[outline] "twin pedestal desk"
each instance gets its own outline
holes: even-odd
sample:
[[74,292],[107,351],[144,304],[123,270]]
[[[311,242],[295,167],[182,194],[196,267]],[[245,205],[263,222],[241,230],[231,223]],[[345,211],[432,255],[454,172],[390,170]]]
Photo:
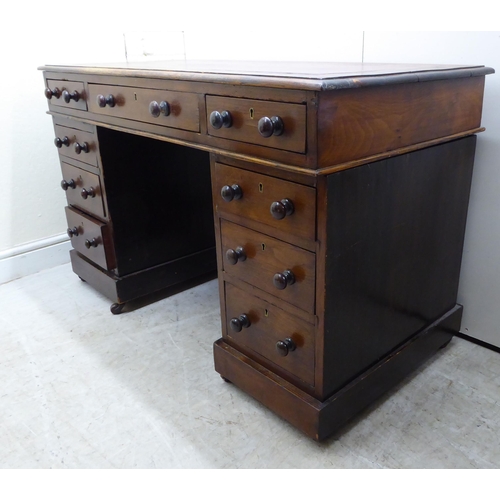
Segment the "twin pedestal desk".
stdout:
[[476,140],[481,124],[484,78],[494,70],[486,67],[361,64],[188,62],[44,67],[45,94],[53,120],[67,201],[66,214],[72,246],[71,257],[73,272],[112,300],[111,312],[119,314],[127,302],[156,292],[218,277],[223,335],[214,345],[215,371],[314,439],[323,440],[448,343],[460,327],[462,308],[456,301]]

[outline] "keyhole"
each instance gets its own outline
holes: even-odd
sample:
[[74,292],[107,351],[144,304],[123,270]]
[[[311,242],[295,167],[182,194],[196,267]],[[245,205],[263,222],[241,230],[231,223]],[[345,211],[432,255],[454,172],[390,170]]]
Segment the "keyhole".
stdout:
[[134,93],[134,100],[137,101],[137,95],[138,94]]
[[268,309],[265,309],[264,312],[264,316],[267,317],[269,316],[269,312]]
[[263,251],[264,251],[266,247],[265,243],[262,243],[261,246]]
[[254,119],[254,110],[255,109],[251,108],[249,110],[250,119]]
[[259,183],[259,192],[262,193],[263,193],[263,184],[261,183]]

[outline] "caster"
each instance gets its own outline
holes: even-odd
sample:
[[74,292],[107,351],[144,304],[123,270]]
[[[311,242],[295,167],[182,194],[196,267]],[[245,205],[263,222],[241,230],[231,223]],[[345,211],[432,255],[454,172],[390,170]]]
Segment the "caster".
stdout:
[[110,310],[112,314],[117,315],[122,313],[125,305],[125,303],[114,303],[110,306]]

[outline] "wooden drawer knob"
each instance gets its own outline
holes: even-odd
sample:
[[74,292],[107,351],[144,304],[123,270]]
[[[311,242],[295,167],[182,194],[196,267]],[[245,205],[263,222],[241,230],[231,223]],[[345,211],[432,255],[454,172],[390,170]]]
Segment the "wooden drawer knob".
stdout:
[[259,120],[257,129],[262,136],[267,138],[273,135],[278,136],[283,134],[284,130],[284,124],[281,118],[277,116],[270,117],[264,117]]
[[81,152],[88,153],[90,150],[89,144],[86,142],[80,143],[76,142],[74,148],[76,154],[81,154]]
[[245,261],[247,257],[242,247],[238,247],[234,250],[235,249],[228,249],[226,252],[226,258],[231,265],[235,265],[240,261]]
[[70,238],[78,236],[78,228],[76,227],[72,227],[74,228],[69,228],[67,229],[67,233]]
[[154,117],[159,117],[160,115],[169,116],[170,114],[170,106],[168,102],[164,101],[159,102],[159,103],[156,101],[152,101],[149,105],[149,113]]
[[96,96],[96,101],[97,103],[100,108],[105,108],[106,106],[113,107],[115,106],[116,102],[116,101],[114,96],[110,94],[111,95],[105,96],[100,94]]
[[238,332],[239,332],[244,328],[248,328],[251,324],[250,320],[246,314],[242,314],[237,318],[232,318],[230,321],[230,327],[233,331]]
[[87,239],[85,241],[85,247],[88,249],[97,247],[99,243],[96,238],[92,238],[91,240]]
[[80,100],[81,96],[79,92],[77,91],[69,92],[68,90],[64,90],[62,93],[63,99],[66,103],[70,103],[71,100],[75,100],[73,101],[77,102]]
[[67,147],[70,145],[70,141],[68,137],[66,136],[65,135],[62,139],[58,137],[57,136],[54,140],[54,143],[57,148],[61,148],[63,145]]
[[273,278],[273,283],[276,288],[280,290],[284,289],[288,286],[295,284],[295,276],[291,270],[286,270],[282,273],[276,273]]
[[62,189],[67,192],[68,188],[75,189],[76,187],[76,181],[75,183],[74,179],[69,179],[71,180],[67,181],[63,179],[60,184]]
[[53,97],[59,99],[61,95],[61,92],[59,88],[57,88],[51,89],[47,87],[44,93],[46,98],[49,100]]
[[81,192],[81,197],[84,199],[90,198],[94,198],[96,195],[95,189],[92,187],[91,187],[88,189],[83,188]]
[[233,200],[238,200],[242,198],[243,194],[242,190],[240,186],[236,184],[231,185],[233,186],[226,185],[222,187],[221,192],[221,197],[225,200],[223,201],[229,202]]
[[272,203],[270,207],[270,212],[275,219],[279,220],[283,219],[287,216],[293,215],[294,211],[294,206],[292,201],[288,199],[282,199],[281,201],[277,201]]
[[278,353],[282,356],[287,356],[288,354],[296,349],[296,346],[294,342],[291,338],[287,338],[283,340],[279,340],[276,344],[276,348]]
[[210,115],[210,123],[213,128],[218,129],[223,127],[228,128],[232,126],[232,117],[229,111],[225,110],[221,112],[217,111],[213,111]]

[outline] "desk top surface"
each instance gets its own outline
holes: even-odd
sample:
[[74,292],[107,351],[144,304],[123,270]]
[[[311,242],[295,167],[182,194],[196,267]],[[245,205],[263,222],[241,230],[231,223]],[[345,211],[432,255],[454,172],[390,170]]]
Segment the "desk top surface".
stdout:
[[61,66],[49,65],[38,68],[45,71],[99,75],[169,79],[245,85],[292,88],[308,90],[331,90],[389,84],[414,82],[478,76],[494,73],[493,68],[477,65],[460,65],[360,63],[308,62],[282,61],[194,61],[177,60],[173,61],[149,61],[130,63],[125,62],[109,64]]

